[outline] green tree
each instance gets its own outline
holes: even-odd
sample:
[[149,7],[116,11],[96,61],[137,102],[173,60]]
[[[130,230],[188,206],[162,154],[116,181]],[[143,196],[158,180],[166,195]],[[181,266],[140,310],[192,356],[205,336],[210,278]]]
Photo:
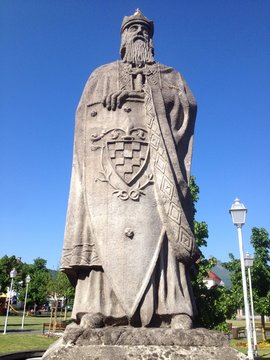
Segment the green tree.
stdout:
[[47,262],[48,261],[42,258],[38,257],[39,258],[34,259],[33,268],[34,271],[38,270],[39,271],[49,272],[49,271],[46,266]]
[[74,299],[75,290],[74,288],[67,277],[63,272],[59,271],[58,270],[57,275],[51,278],[51,282],[49,287],[52,295],[55,299],[56,300],[63,298],[65,301],[65,305],[66,305]]
[[[47,302],[48,297],[49,293],[49,285],[51,282],[51,275],[49,271],[46,266],[47,260],[40,258],[36,258],[38,259],[34,259],[33,264],[26,264],[23,268],[23,273],[24,277],[23,280],[25,280],[26,275],[29,274],[31,278],[29,285],[28,296],[28,300],[27,302],[29,306],[33,306],[35,310],[36,307],[43,304]],[[24,301],[25,291],[25,286],[20,292],[20,300]]]
[[[270,241],[268,232],[263,228],[252,227],[251,242],[254,248],[254,261],[253,266],[251,269],[251,273],[254,307],[256,312],[261,315],[261,319],[263,330],[263,337],[265,341],[265,321],[264,323],[265,316],[270,316],[270,269],[269,265],[270,257]],[[240,260],[235,258],[232,254],[228,254],[231,260],[223,265],[230,271],[232,284],[232,290],[235,295],[235,300],[239,308],[243,307],[243,299],[242,280]]]
[[29,282],[28,303],[29,305],[33,305],[35,309],[35,307],[45,304],[47,301],[49,292],[48,285],[50,283],[50,279],[51,275],[47,272],[42,271],[38,271],[33,274],[32,273],[30,284]]
[[242,279],[241,264],[239,259],[235,258],[233,254],[229,252],[229,257],[230,261],[228,262],[223,263],[223,266],[228,270],[230,274],[231,284],[231,291],[234,296],[234,300],[236,305],[238,309],[242,307],[244,303],[243,294]]
[[8,287],[10,287],[11,280],[10,275],[11,270],[15,268],[17,272],[17,276],[14,280],[14,288],[16,288],[18,284],[22,279],[21,278],[21,271],[23,267],[23,262],[22,264],[21,259],[13,255],[9,257],[5,254],[0,260],[0,279],[1,291],[5,293],[6,292]]
[[[198,313],[196,320],[198,326],[209,328],[209,329],[228,330],[226,319],[231,318],[237,309],[234,302],[234,297],[230,290],[220,286],[214,286],[208,289],[204,282],[212,268],[217,262],[216,258],[206,259],[202,253],[200,258],[194,266],[196,275],[193,279],[193,289],[197,307]],[[196,242],[200,249],[207,246],[208,230],[208,226],[204,221],[200,222],[195,220],[196,206],[195,206],[199,199],[199,188],[196,183],[194,177],[191,177],[189,186],[193,200],[194,230]]]
[[73,303],[75,291],[74,287],[71,284],[67,277],[63,272],[59,271],[51,277],[51,280],[49,285],[49,289],[51,297],[54,301],[50,305],[56,308],[54,308],[54,313],[57,318],[57,312],[59,308],[59,305],[61,305],[61,317],[62,315],[62,311],[64,308],[64,317],[65,321],[67,319],[67,315],[68,305],[72,305]]
[[261,320],[263,328],[263,335],[265,339],[265,316],[270,316],[270,268],[269,264],[270,258],[270,241],[268,232],[264,228],[260,228],[252,227],[251,243],[254,248],[254,263],[251,269],[252,279],[252,286],[253,290],[254,302],[255,311],[261,315]]
[[30,275],[31,279],[29,284],[28,299],[27,303],[30,305],[35,307],[44,303],[47,301],[49,291],[48,290],[48,286],[51,277],[49,271],[46,266],[46,260],[41,258],[34,259],[33,264],[23,263],[20,258],[19,258],[14,255],[10,257],[6,255],[0,259],[0,277],[1,291],[6,292],[11,282],[10,276],[10,272],[14,267],[17,271],[17,275],[14,279],[14,290],[19,294],[19,300],[24,301],[25,295],[25,291],[26,287],[25,280],[27,275]]

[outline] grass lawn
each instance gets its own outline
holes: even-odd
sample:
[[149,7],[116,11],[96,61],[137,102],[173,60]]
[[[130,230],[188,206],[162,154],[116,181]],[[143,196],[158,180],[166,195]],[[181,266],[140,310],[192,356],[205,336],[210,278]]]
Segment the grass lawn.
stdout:
[[[270,360],[270,342],[262,343],[261,344],[259,338],[258,341],[258,351],[259,359],[268,359]],[[230,340],[230,346],[241,352],[245,354],[247,354],[247,340],[246,338],[242,338],[240,339],[234,339]]]
[[[43,324],[50,321],[50,317],[33,316],[27,316],[25,317],[24,326],[24,330],[39,330],[39,328],[42,332]],[[22,316],[17,315],[19,316],[10,315],[8,319],[8,322],[7,331],[16,330],[21,329],[22,320]],[[0,316],[0,331],[3,331],[5,322],[5,316]]]
[[0,354],[3,353],[8,352],[37,349],[46,349],[51,344],[59,338],[55,337],[49,337],[45,335],[42,335],[43,323],[50,323],[50,317],[34,316],[29,316],[25,317],[24,328],[21,332],[13,332],[16,331],[21,330],[22,316],[18,316],[10,315],[8,319],[7,333],[4,335],[3,333],[5,321],[5,316],[0,316]]
[[[34,330],[39,330],[42,332],[43,327],[43,323],[49,323],[50,321],[50,316],[31,316],[31,315],[25,317],[24,325],[24,329],[25,331]],[[21,328],[22,320],[22,316],[20,315],[10,315],[8,319],[8,322],[7,331],[16,330],[22,329]],[[0,316],[0,332],[3,331],[5,322],[5,316]],[[64,318],[62,317],[58,316],[57,321],[64,320]]]
[[46,349],[54,342],[59,338],[55,337],[49,337],[45,335],[37,334],[31,334],[18,333],[14,334],[0,334],[0,354],[8,352],[12,352],[25,350]]
[[[261,334],[257,333],[258,352],[259,358],[260,359],[268,359],[270,360],[270,334],[268,332],[267,334],[268,340],[267,341],[263,343],[261,338]],[[245,354],[247,354],[247,340],[244,336],[239,339],[231,339],[230,342],[230,346],[241,352]],[[245,321],[243,320],[231,320],[227,322],[231,322],[234,326],[238,326],[245,327]]]

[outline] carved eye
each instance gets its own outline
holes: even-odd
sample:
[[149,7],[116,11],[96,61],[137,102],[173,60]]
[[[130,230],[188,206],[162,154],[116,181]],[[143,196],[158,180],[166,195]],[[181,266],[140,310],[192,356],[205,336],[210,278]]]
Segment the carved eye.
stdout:
[[134,31],[133,32],[137,30],[138,28],[138,26],[134,25],[130,27],[130,31]]
[[142,29],[142,31],[146,34],[148,34],[148,29],[147,28],[143,26]]

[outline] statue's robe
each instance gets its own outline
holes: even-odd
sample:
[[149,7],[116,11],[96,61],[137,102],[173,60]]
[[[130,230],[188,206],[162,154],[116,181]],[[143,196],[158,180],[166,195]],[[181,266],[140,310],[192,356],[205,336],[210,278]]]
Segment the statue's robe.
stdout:
[[[188,270],[198,253],[194,238],[193,229],[192,203],[188,187],[196,107],[195,100],[180,74],[170,67],[159,64],[146,65],[139,76],[129,65],[122,62],[115,62],[96,69],[90,77],[85,87],[77,110],[72,175],[61,267],[76,288],[73,317],[79,312],[101,313],[106,316],[132,318],[136,312],[143,326],[149,324],[154,314],[161,315],[187,314],[192,317],[194,313],[194,305]],[[136,90],[138,80],[143,87],[141,93],[144,97],[128,97],[121,108],[114,111],[106,109],[102,103],[103,98],[120,90]]]

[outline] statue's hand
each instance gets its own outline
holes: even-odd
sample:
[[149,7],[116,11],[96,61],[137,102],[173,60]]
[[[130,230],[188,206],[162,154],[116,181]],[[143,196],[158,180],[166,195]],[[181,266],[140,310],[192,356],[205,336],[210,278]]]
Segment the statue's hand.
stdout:
[[126,90],[121,90],[114,93],[108,95],[104,97],[103,102],[102,101],[104,108],[105,106],[108,110],[112,110],[114,111],[117,107],[120,108],[129,95],[129,92]]
[[129,97],[140,98],[140,99],[144,98],[144,92],[140,91],[133,91],[121,90],[114,93],[105,96],[102,102],[103,106],[107,108],[107,110],[111,110],[115,111],[117,107],[118,108],[121,108],[124,103]]

